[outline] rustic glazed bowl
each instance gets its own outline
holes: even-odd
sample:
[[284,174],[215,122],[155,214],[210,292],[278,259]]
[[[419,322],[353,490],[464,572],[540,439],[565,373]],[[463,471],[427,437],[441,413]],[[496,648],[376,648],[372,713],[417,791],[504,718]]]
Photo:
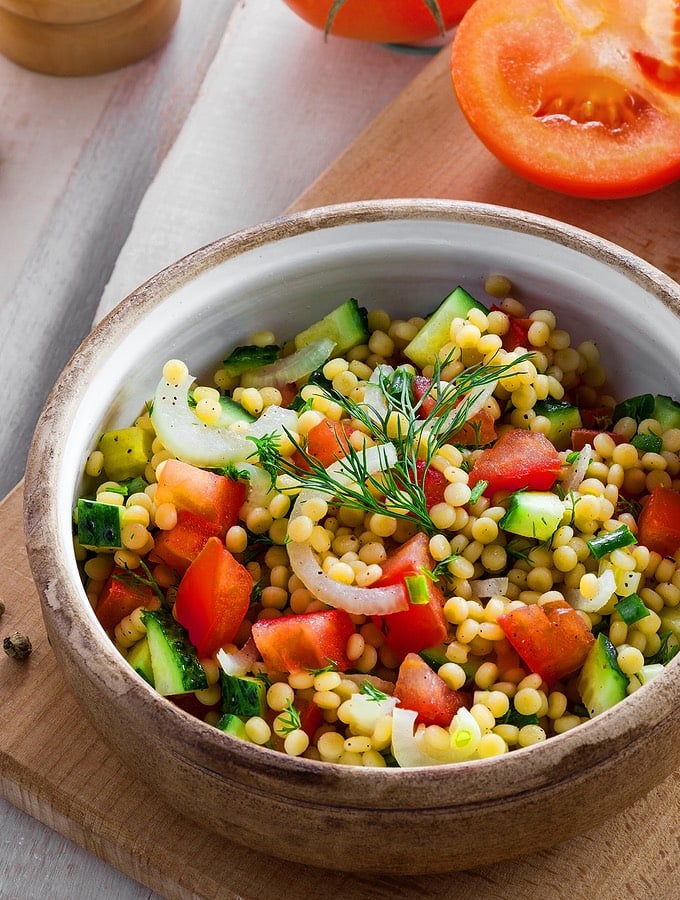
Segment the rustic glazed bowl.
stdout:
[[530,307],[551,307],[577,340],[594,336],[621,396],[646,390],[680,396],[680,287],[654,268],[621,249],[575,228],[509,209],[449,201],[399,200],[351,204],[304,212],[224,238],[175,263],[128,296],[90,335],[64,370],[45,407],[36,432],[26,476],[25,526],[29,556],[52,648],[82,709],[117,755],[166,801],[207,828],[234,841],[297,862],[348,871],[423,874],[473,867],[545,848],[593,827],[638,798],[677,768],[680,733],[680,662],[676,657],[662,674],[613,709],[566,734],[498,758],[423,769],[360,769],[294,758],[234,739],[191,717],[158,695],[130,669],[101,629],[85,596],[72,550],[71,509],[78,494],[85,460],[102,430],[130,424],[152,393],[165,359],[180,356],[197,375],[213,371],[211,364],[255,329],[266,327],[283,337],[303,328],[352,295],[366,306],[385,306],[395,313],[429,312],[458,282],[482,298],[484,278],[495,271],[508,275]]

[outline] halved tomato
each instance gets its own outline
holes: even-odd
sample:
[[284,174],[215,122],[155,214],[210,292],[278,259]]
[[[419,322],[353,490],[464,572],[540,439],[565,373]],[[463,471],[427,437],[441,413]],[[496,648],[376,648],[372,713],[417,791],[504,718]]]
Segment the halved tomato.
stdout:
[[446,31],[457,24],[475,0],[382,0],[310,0],[284,0],[285,4],[309,24],[338,36],[383,43],[410,43],[422,41],[435,37],[442,31],[437,18],[437,9]]
[[673,0],[615,2],[611,0],[557,0],[477,0],[458,28],[452,46],[452,81],[462,110],[477,136],[497,158],[516,173],[546,188],[573,195],[592,198],[620,198],[651,192],[680,178],[680,6]]

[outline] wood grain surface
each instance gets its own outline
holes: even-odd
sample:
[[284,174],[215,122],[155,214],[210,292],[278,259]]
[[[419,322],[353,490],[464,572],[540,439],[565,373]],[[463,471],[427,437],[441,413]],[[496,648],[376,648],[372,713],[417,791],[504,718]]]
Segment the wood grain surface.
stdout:
[[[29,572],[21,525],[21,485],[0,504],[0,597],[7,607],[0,624],[1,637],[18,629],[29,634],[35,648],[30,658],[20,663],[0,653],[0,792],[7,800],[168,898],[255,898],[261,900],[326,897],[330,900],[399,897],[449,898],[606,900],[623,897],[667,899],[676,898],[680,863],[680,769],[652,792],[606,824],[552,850],[494,866],[448,876],[408,878],[360,877],[296,866],[236,846],[203,831],[162,804],[111,753],[80,714],[59,673],[43,629],[38,600]],[[299,208],[368,197],[429,196],[495,202],[555,216],[617,241],[676,277],[680,274],[680,185],[638,200],[603,203],[573,200],[529,187],[505,171],[479,146],[460,116],[452,96],[445,50],[294,205]]]

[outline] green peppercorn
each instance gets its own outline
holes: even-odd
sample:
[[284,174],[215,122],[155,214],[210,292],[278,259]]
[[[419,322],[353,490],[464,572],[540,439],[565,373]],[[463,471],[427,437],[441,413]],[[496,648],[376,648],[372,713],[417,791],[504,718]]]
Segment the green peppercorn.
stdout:
[[9,656],[16,659],[23,659],[29,656],[32,651],[32,647],[30,639],[26,635],[16,632],[11,635],[4,638],[3,643],[3,650]]

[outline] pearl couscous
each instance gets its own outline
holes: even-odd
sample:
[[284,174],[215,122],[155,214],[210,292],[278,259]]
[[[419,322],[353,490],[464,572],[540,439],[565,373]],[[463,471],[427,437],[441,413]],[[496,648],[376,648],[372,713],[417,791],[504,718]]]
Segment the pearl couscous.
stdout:
[[392,319],[385,310],[364,311],[352,300],[281,347],[272,333],[260,332],[226,358],[209,385],[199,385],[180,359],[165,363],[155,397],[133,425],[104,434],[85,465],[87,489],[74,512],[75,547],[88,597],[101,623],[126,659],[160,694],[232,736],[294,756],[340,764],[384,767],[434,765],[502,755],[566,732],[626,698],[662,670],[679,648],[680,618],[680,407],[667,397],[613,398],[595,340],[576,344],[549,309],[526,310],[503,276],[486,282],[495,305],[487,308],[458,287],[429,318]]

